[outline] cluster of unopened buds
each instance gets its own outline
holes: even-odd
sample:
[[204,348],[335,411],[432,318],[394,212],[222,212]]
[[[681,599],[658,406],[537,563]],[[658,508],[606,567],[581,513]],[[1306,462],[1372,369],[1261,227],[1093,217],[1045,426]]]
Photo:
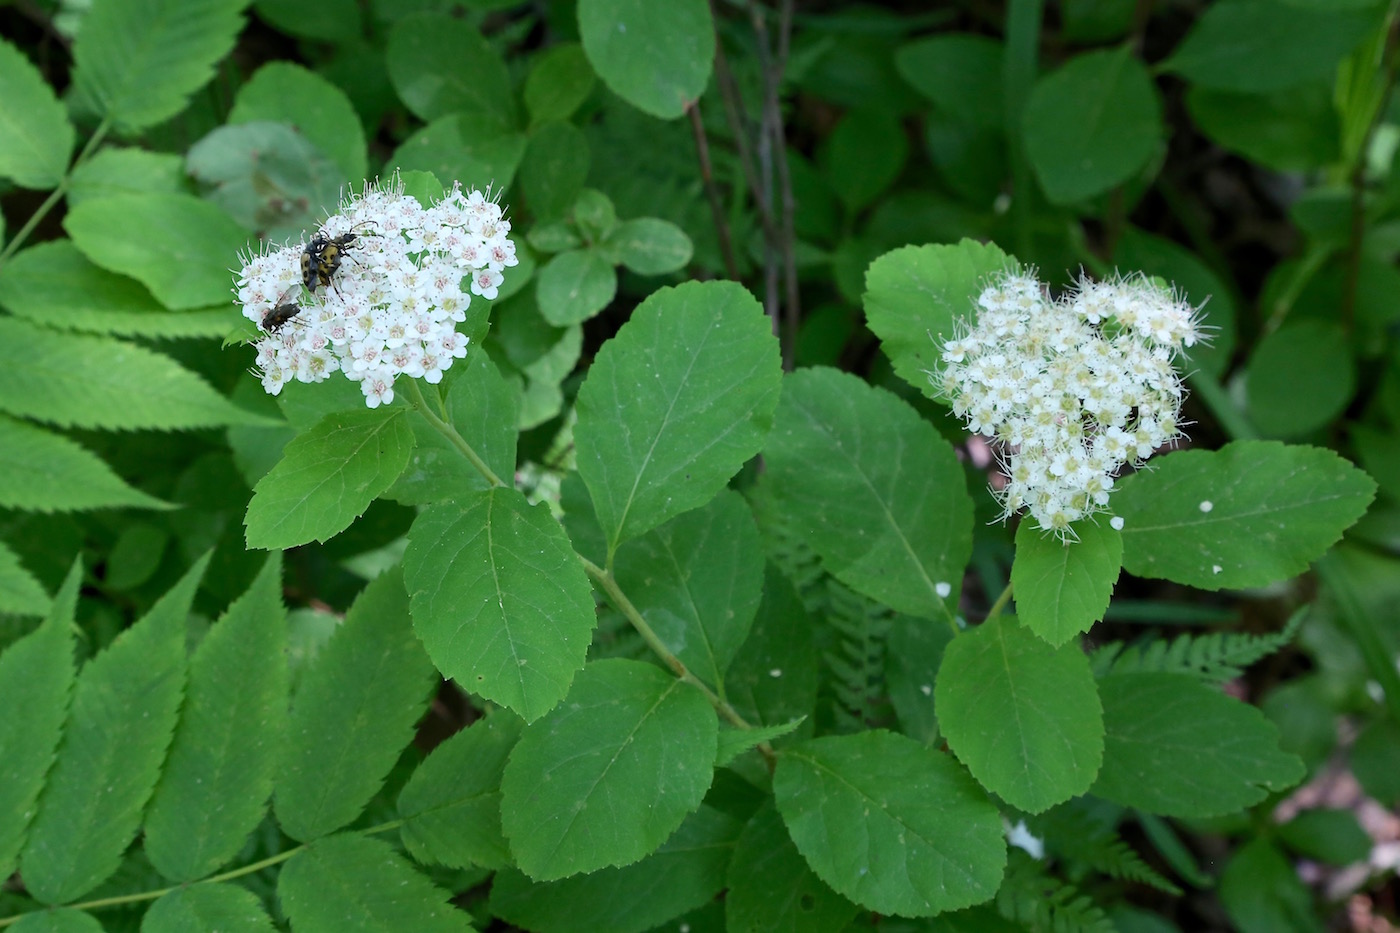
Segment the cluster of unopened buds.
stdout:
[[1156,450],[1182,436],[1180,416],[1184,388],[1176,367],[1184,350],[1203,339],[1196,308],[1140,275],[1098,282],[1085,279],[1058,300],[1049,300],[1046,289],[1033,274],[1007,274],[997,277],[978,295],[976,322],[960,324],[958,333],[942,345],[943,368],[930,377],[971,431],[997,440],[1006,484],[996,491],[1005,519],[1026,507],[1041,528],[1064,538],[1073,537],[1072,523],[1106,509],[1116,476],[1125,465],[1140,466]]
[[[511,228],[499,205],[485,193],[455,186],[443,199],[426,208],[396,181],[382,186],[367,186],[360,196],[349,197],[308,243],[281,247],[246,258],[237,281],[236,297],[245,315],[264,332],[257,342],[257,374],[267,392],[276,396],[288,381],[320,382],[338,371],[360,384],[369,408],[392,402],[394,379],[402,373],[437,384],[455,359],[464,357],[468,338],[455,329],[464,320],[471,294],[494,300],[505,268],[517,264],[514,244],[506,237]],[[462,289],[463,279],[470,277],[470,295]]]

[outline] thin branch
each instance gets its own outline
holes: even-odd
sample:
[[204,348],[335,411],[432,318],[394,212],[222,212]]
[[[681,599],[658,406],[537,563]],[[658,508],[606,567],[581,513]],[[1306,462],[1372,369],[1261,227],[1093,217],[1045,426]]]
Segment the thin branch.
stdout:
[[699,161],[702,179],[710,206],[722,256],[728,277],[737,282],[740,277],[734,254],[730,229],[725,217],[722,201],[714,178],[707,137],[700,114],[698,100],[687,107]]

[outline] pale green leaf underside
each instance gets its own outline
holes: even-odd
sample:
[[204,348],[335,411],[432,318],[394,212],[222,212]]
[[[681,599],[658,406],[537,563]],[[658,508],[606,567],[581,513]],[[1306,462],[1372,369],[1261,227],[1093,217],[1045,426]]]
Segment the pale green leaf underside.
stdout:
[[952,759],[903,736],[879,730],[859,734],[812,739],[783,751],[774,774],[774,796],[792,839],[816,874],[837,892],[871,910],[906,916],[928,916],[989,900],[998,889],[1006,859],[1000,816],[993,802]]
[[0,415],[0,478],[0,507],[42,512],[67,511],[117,507],[166,508],[168,504],[129,485],[98,457],[68,438],[45,429]]
[[1122,563],[1122,538],[1108,523],[1082,522],[1075,526],[1078,540],[1063,542],[1023,521],[1017,531],[1015,556],[1011,578],[1018,616],[1025,625],[1051,645],[1059,646],[1100,620],[1107,608]]
[[583,323],[601,312],[615,297],[617,286],[616,272],[597,250],[579,249],[562,252],[550,259],[539,271],[536,283],[536,293],[541,312],[548,322],[558,328]]
[[499,488],[466,495],[424,511],[414,524],[404,559],[405,579],[412,595],[414,626],[438,669],[468,689],[514,710],[531,722],[562,700],[583,663],[595,622],[595,609],[588,581],[563,529],[543,505],[531,507],[514,488]]
[[468,916],[448,904],[449,893],[435,886],[383,840],[346,833],[318,841],[290,860],[282,870],[278,880],[278,896],[297,933],[470,933],[472,929]]
[[[843,583],[895,609],[929,618],[946,619],[971,553],[972,509],[961,467],[951,446],[904,401],[849,374],[826,368],[805,369],[786,377],[776,425],[764,453],[768,469],[764,479],[798,530],[822,559],[823,565]],[[948,596],[938,594],[946,585]]]
[[9,42],[0,41],[0,178],[9,178],[22,187],[40,189],[55,188],[64,174],[74,142],[74,130],[60,101],[28,58]]
[[781,363],[777,341],[759,303],[742,286],[727,282],[695,282],[655,292],[633,311],[631,318],[599,352],[578,395],[576,437],[579,470],[590,491],[611,548],[709,500],[760,448],[771,424],[781,385]]
[[527,729],[509,759],[502,782],[502,823],[519,868],[541,882],[635,862],[656,850],[700,803],[712,780],[717,730],[716,714],[699,691],[648,663],[614,658],[590,664],[579,674],[564,704]]
[[246,517],[248,547],[274,549],[327,540],[348,527],[374,499],[390,487],[406,467],[415,441],[405,408],[393,408],[332,413],[287,445],[281,461],[257,484]]
[[1123,520],[1123,567],[1138,576],[1168,579],[1204,589],[1258,587],[1297,575],[1322,554],[1368,509],[1376,486],[1367,475],[1330,450],[1268,441],[1236,441],[1216,451],[1196,450],[1181,451],[1153,460],[1153,470],[1125,477],[1113,494],[1112,509]]
[[167,357],[130,343],[92,336],[64,334],[44,329],[17,319],[0,317],[0,411],[66,426],[123,430],[148,429],[165,430],[261,423],[260,418],[237,407],[212,389],[202,378]]
[[210,930],[219,933],[275,933],[272,922],[258,897],[236,885],[224,883],[206,883],[173,889],[153,904],[142,919],[141,933],[203,933]]
[[367,174],[367,155],[363,124],[343,90],[320,75],[292,62],[272,61],[259,68],[238,91],[227,121],[231,125],[259,121],[290,122],[308,140],[333,160],[353,186],[360,184]]
[[285,832],[301,842],[327,835],[353,821],[373,796],[413,734],[413,727],[424,710],[434,677],[432,665],[412,631],[401,573],[395,568],[373,580],[354,603],[341,626],[323,647],[312,666],[303,673],[293,704],[288,734],[296,739],[283,758],[276,780],[275,813]]
[[288,703],[288,677],[286,655],[286,615],[281,598],[281,557],[273,554],[253,583],[203,639],[190,664],[186,698],[163,772],[155,791],[145,823],[145,851],[160,872],[175,881],[192,881],[210,874],[238,853],[246,838],[262,819],[282,750]]

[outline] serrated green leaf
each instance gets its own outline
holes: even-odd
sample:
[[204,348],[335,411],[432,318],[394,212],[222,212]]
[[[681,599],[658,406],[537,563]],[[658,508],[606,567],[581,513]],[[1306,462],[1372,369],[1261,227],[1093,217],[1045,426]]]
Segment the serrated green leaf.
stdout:
[[495,870],[510,865],[510,854],[501,828],[500,805],[500,783],[506,760],[521,734],[523,721],[510,712],[496,712],[478,721],[440,744],[416,769],[397,799],[397,812],[404,825],[400,831],[405,847],[422,864],[436,863],[462,869],[477,865]]
[[12,929],[12,933],[103,933],[103,927],[92,915],[80,910],[65,908],[59,908],[35,912],[23,916]]
[[989,900],[999,887],[1006,859],[1000,814],[989,798],[952,759],[902,736],[877,730],[858,734],[813,739],[782,751],[773,778],[775,801],[794,843],[817,875],[840,894],[874,911],[907,916],[927,916]]
[[1281,438],[1301,437],[1327,425],[1346,409],[1356,388],[1357,374],[1349,338],[1340,324],[1329,321],[1306,320],[1286,323],[1259,341],[1250,357],[1246,377],[1247,413],[1252,424],[1265,436]]
[[523,134],[501,128],[494,117],[468,113],[443,116],[415,132],[396,149],[387,165],[406,174],[411,171],[429,171],[441,178],[460,181],[465,187],[484,190],[489,187],[502,190],[510,186],[526,149],[527,139]]
[[766,478],[774,497],[820,557],[826,569],[848,586],[897,610],[931,618],[949,618],[971,550],[972,501],[967,493],[961,467],[951,446],[910,405],[888,391],[870,386],[857,377],[826,368],[803,369],[786,377],[774,429],[765,448]]
[[286,445],[283,458],[256,486],[245,519],[248,547],[274,549],[296,546],[314,540],[324,542],[344,530],[405,471],[414,443],[413,431],[403,407],[333,413]]
[[233,316],[225,301],[221,307],[180,312],[169,311],[135,280],[106,271],[91,263],[68,239],[61,239],[37,244],[20,252],[0,269],[0,303],[15,315],[52,328],[122,336],[138,336],[154,338],[183,338],[220,336],[228,330]]
[[22,187],[42,190],[56,187],[64,176],[74,143],[75,131],[68,119],[65,109],[41,74],[21,51],[7,41],[0,41],[0,178],[9,178]]
[[1011,577],[1018,617],[1033,632],[1052,645],[1060,646],[1101,620],[1109,601],[1122,564],[1122,537],[1106,523],[1082,522],[1074,527],[1079,540],[1064,542],[1033,527],[1031,522],[1022,522],[1016,533],[1016,548]]
[[684,114],[686,107],[698,99],[708,83],[715,51],[715,34],[709,6],[702,0],[672,0],[663,6],[643,0],[581,0],[578,6],[579,34],[591,65],[608,87],[630,104],[653,116],[671,120]]
[[1108,676],[1099,681],[1106,731],[1103,767],[1091,791],[1096,795],[1151,813],[1186,818],[1224,815],[1259,802],[1271,793],[1286,789],[1305,776],[1302,760],[1279,749],[1279,732],[1258,709],[1231,698],[1189,675],[1166,673],[1139,673]]
[[50,610],[51,600],[40,583],[21,562],[18,555],[0,540],[0,612],[22,616],[46,615]]
[[1026,104],[1022,120],[1026,154],[1050,202],[1069,205],[1102,193],[1133,178],[1164,147],[1161,104],[1149,72],[1127,44],[1118,49],[1083,53],[1038,81]]
[[1138,576],[1167,579],[1208,590],[1261,586],[1302,573],[1311,561],[1322,555],[1367,509],[1376,491],[1372,479],[1329,450],[1264,441],[1236,441],[1217,451],[1193,450],[1176,452],[1153,460],[1154,469],[1124,478],[1113,491],[1112,510],[1123,519],[1124,569]]
[[1019,809],[1036,814],[1084,792],[1094,781],[1104,757],[1104,716],[1087,658],[1075,645],[1054,649],[1008,617],[998,617],[959,635],[946,647],[935,685],[934,698],[941,729],[952,750],[982,784]]
[[958,320],[975,321],[975,298],[988,278],[1003,271],[1017,271],[1020,265],[996,246],[965,239],[954,245],[907,246],[884,254],[869,265],[865,279],[864,307],[870,328],[880,338],[882,348],[891,361],[897,374],[927,397],[940,399],[929,376],[942,368],[940,343],[952,337]]
[[334,160],[347,180],[355,184],[365,178],[368,170],[364,127],[349,98],[341,88],[320,75],[292,62],[272,61],[261,66],[238,91],[227,120],[230,125],[258,121],[278,121],[290,123],[316,147]]
[[150,193],[116,195],[75,205],[64,218],[64,228],[85,256],[100,267],[137,279],[168,309],[183,310],[227,303],[231,282],[228,270],[247,243],[247,233],[223,209],[191,195]]
[[955,634],[947,624],[899,613],[892,621],[885,643],[885,668],[886,692],[898,718],[901,733],[926,745],[933,745],[940,737],[937,713],[933,697],[935,677],[947,646]]
[[141,933],[250,933],[275,933],[272,922],[258,897],[242,887],[224,883],[203,883],[196,885],[177,887],[157,900],[142,918]]
[[612,552],[621,543],[709,500],[763,445],[781,389],[781,365],[777,341],[759,303],[736,282],[694,282],[654,292],[633,311],[631,318],[599,352],[578,395],[575,435],[579,471],[587,484]]
[[25,712],[0,719],[0,874],[12,875],[34,812],[34,808],[59,743],[75,675],[73,652],[74,609],[82,577],[81,564],[75,561],[45,620],[37,630],[11,644],[0,657],[0,708]]
[[288,862],[279,875],[278,894],[285,911],[298,933],[466,933],[472,930],[469,917],[448,904],[449,894],[421,875],[385,841],[357,835],[344,834],[317,841]]
[[939,111],[960,123],[989,130],[999,130],[1005,122],[1002,63],[1006,53],[1001,42],[986,36],[944,33],[917,40],[900,47],[895,54],[895,65],[901,76],[921,94],[936,104]]
[[118,507],[171,508],[168,504],[129,485],[99,458],[68,438],[45,429],[0,415],[0,475],[5,479],[0,485],[0,507],[46,512]]
[[610,259],[639,275],[652,276],[662,275],[680,270],[689,262],[693,254],[693,244],[684,231],[673,223],[659,218],[645,217],[621,222],[608,233],[601,245]]
[[511,756],[502,781],[502,824],[520,869],[536,880],[547,881],[635,862],[656,850],[700,803],[712,780],[717,733],[716,716],[701,692],[650,664],[614,658],[589,664],[577,677],[564,704],[526,729]]
[[725,898],[726,928],[734,933],[841,933],[855,917],[860,908],[836,893],[813,872],[792,841],[775,805],[767,801],[751,818],[740,836],[728,872],[728,891]]
[[74,67],[73,82],[78,93],[122,133],[129,134],[161,122],[184,109],[190,95],[213,78],[215,65],[227,56],[244,24],[241,12],[248,0],[132,0],[128,2],[95,4],[85,17],[73,49]]
[[562,933],[585,930],[595,933],[642,933],[710,901],[725,885],[725,871],[742,825],[737,819],[704,805],[688,817],[659,850],[642,861],[621,868],[613,867],[556,881],[536,883],[514,868],[499,873],[493,883],[490,902],[492,913],[516,925],[540,933]]
[[817,652],[813,635],[815,624],[804,608],[791,582],[771,563],[765,567],[762,598],[750,633],[732,662],[726,677],[730,702],[751,723],[775,725],[812,715],[816,704],[818,673]]
[[185,190],[186,181],[181,156],[171,153],[154,152],[132,147],[106,147],[73,169],[65,199],[70,208],[75,204],[121,194],[173,193]]
[[590,168],[590,150],[588,140],[583,131],[566,121],[554,121],[537,126],[532,132],[520,168],[520,188],[533,214],[539,219],[563,217],[582,189]]
[[145,822],[145,852],[164,876],[176,881],[193,881],[208,875],[235,856],[264,815],[284,741],[288,701],[288,676],[286,656],[286,612],[281,599],[281,554],[270,556],[249,590],[229,607],[222,620],[205,635],[191,661],[185,701],[162,776],[155,790]]
[[718,737],[718,745],[715,766],[724,767],[742,754],[759,745],[790,734],[802,724],[806,717],[785,723],[748,729],[728,728],[721,728]]
[[[464,371],[453,380],[446,399],[446,418],[495,474],[503,479],[514,475],[521,399],[519,383],[505,378],[485,352],[473,352],[460,365]],[[385,495],[407,505],[421,505],[453,498],[465,492],[486,489],[488,481],[443,434],[416,412],[409,416],[416,441],[407,466]]]
[[86,664],[77,679],[70,715],[53,769],[45,785],[23,854],[21,868],[27,889],[36,899],[48,904],[67,903],[87,893],[115,872],[141,821],[142,813],[156,783],[177,719],[185,678],[186,618],[209,559],[207,554],[138,622],[118,636],[104,652]]
[[464,19],[433,13],[407,16],[397,22],[389,36],[386,59],[389,76],[400,98],[415,115],[428,122],[450,114],[464,113],[488,116],[502,128],[514,127],[516,123],[513,86],[507,67],[500,54],[471,23]]
[[301,737],[285,755],[276,778],[274,810],[285,833],[302,842],[324,836],[352,822],[375,793],[413,734],[413,728],[424,710],[436,673],[409,625],[407,597],[400,572],[394,568],[370,583],[355,601],[339,629],[321,649],[312,666],[302,674],[292,707],[288,735]]
[[412,596],[414,626],[438,669],[467,689],[510,708],[532,722],[551,709],[566,695],[577,671],[582,667],[595,621],[595,608],[587,578],[564,532],[544,505],[530,507],[519,490],[502,487],[460,496],[457,500],[426,509],[414,523],[404,560],[405,577]]
[[131,343],[96,337],[61,334],[12,318],[0,318],[0,411],[71,427],[166,430],[234,424],[257,424],[264,420],[231,404],[200,377],[167,357]]
[[617,291],[617,273],[599,251],[594,249],[577,249],[558,253],[539,270],[536,283],[536,293],[541,313],[550,324],[561,327],[582,323],[595,316],[611,303]]
[[522,96],[533,126],[552,120],[567,120],[586,100],[595,86],[595,77],[581,45],[572,42],[554,44],[540,54],[534,61],[523,87]]
[[720,687],[730,663],[746,639],[762,596],[763,550],[756,525],[743,498],[733,491],[724,490],[703,507],[683,514],[618,549],[614,571],[619,585],[661,640],[696,675],[713,687]]

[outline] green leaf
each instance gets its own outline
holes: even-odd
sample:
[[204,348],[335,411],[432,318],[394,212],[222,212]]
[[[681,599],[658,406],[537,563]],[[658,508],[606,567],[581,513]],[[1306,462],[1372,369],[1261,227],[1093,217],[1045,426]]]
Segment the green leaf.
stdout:
[[682,270],[693,256],[693,243],[683,230],[671,222],[657,218],[645,217],[621,222],[608,233],[601,246],[610,259],[639,275],[656,276]]
[[0,708],[16,711],[23,710],[25,714],[0,717],[0,874],[12,875],[39,795],[59,743],[75,673],[73,657],[74,608],[82,578],[81,564],[75,562],[51,607],[50,614],[38,629],[10,645],[0,656]]
[[933,698],[935,675],[941,664],[944,652],[955,635],[950,626],[914,616],[900,614],[893,619],[885,645],[885,677],[888,696],[898,718],[901,733],[926,745],[933,745],[940,737],[937,713]]
[[784,723],[747,729],[721,727],[718,737],[718,745],[715,766],[720,767],[726,766],[741,755],[763,743],[767,743],[792,733],[803,723],[805,717]]
[[184,110],[190,95],[214,77],[215,65],[227,56],[244,24],[241,12],[247,0],[132,0],[128,2],[95,4],[82,20],[82,27],[73,46],[74,69],[73,80],[77,93],[126,135],[157,124]]
[[148,290],[130,278],[111,273],[91,263],[68,239],[39,243],[19,253],[0,269],[0,303],[15,315],[48,327],[105,334],[158,338],[207,337],[225,334],[232,318],[226,300],[217,308],[172,313],[153,299]]
[[504,60],[474,25],[464,19],[433,13],[405,16],[397,22],[390,33],[386,53],[389,76],[400,98],[415,115],[429,123],[449,114],[464,113],[488,117],[502,129],[514,127],[517,119],[512,82]]
[[185,678],[186,617],[210,557],[205,556],[136,624],[122,632],[105,651],[86,664],[77,679],[72,706],[58,754],[43,791],[22,857],[21,871],[30,894],[45,904],[60,904],[76,900],[112,875],[137,831],[146,804],[156,784],[178,715]]
[[829,183],[849,212],[856,212],[870,205],[897,179],[908,157],[908,144],[906,135],[896,116],[886,110],[872,107],[850,111],[836,126],[825,142],[819,156]]
[[520,187],[533,214],[538,218],[559,218],[565,215],[582,189],[590,168],[590,150],[588,140],[584,133],[572,124],[564,121],[553,121],[536,126],[532,132],[520,169]]
[[1019,264],[996,246],[965,239],[955,245],[908,246],[886,253],[869,265],[865,281],[864,308],[871,330],[880,338],[883,351],[893,364],[896,374],[930,398],[939,399],[930,375],[941,369],[941,342],[952,337],[958,321],[975,322],[975,300],[986,281],[998,272],[1019,270]]
[[1187,91],[1186,103],[1192,122],[1210,139],[1229,151],[1280,172],[1301,172],[1322,168],[1340,159],[1340,123],[1333,101],[1333,80],[1323,79],[1306,85],[1263,94],[1234,92],[1194,86]]
[[618,223],[615,205],[609,196],[595,188],[586,188],[581,192],[574,205],[573,218],[580,232],[591,242],[599,240],[611,233]]
[[464,869],[475,865],[498,870],[510,864],[509,850],[501,828],[500,785],[507,757],[522,734],[523,721],[509,712],[497,712],[479,720],[439,745],[416,769],[397,799],[397,812],[404,825],[400,832],[405,846],[418,862]]
[[1357,815],[1350,810],[1319,808],[1304,811],[1277,829],[1279,838],[1288,847],[1311,859],[1339,867],[1366,861],[1373,845],[1369,836],[1359,823]]
[[714,711],[699,690],[644,662],[616,659],[591,663],[578,675],[565,702],[546,717],[528,727],[512,753],[502,781],[502,824],[520,869],[536,880],[547,881],[635,862],[656,850],[700,803],[711,782],[716,748],[717,724]]
[[1231,928],[1242,933],[1321,933],[1324,928],[1317,920],[1313,894],[1299,877],[1295,865],[1263,837],[1246,843],[1233,854],[1220,877],[1219,898],[1231,922]]
[[16,319],[0,317],[0,411],[70,427],[165,430],[235,424],[258,424],[264,420],[231,404],[200,377],[167,357],[136,345],[98,337],[59,334]]
[[1120,571],[1122,559],[1122,540],[1120,534],[1106,523],[1082,522],[1074,527],[1079,540],[1062,542],[1052,535],[1045,534],[1023,521],[1016,532],[1015,555],[1011,576],[1018,617],[1030,630],[1053,646],[1061,646],[1102,619]]
[[75,134],[64,107],[40,73],[20,50],[6,41],[0,41],[0,178],[9,178],[21,187],[44,190],[56,187],[64,176],[73,147]]
[[286,445],[282,461],[257,484],[246,517],[248,547],[274,549],[296,546],[314,540],[324,542],[344,530],[405,471],[414,442],[413,431],[402,407],[333,413]]
[[44,615],[50,611],[51,602],[43,587],[21,562],[17,554],[0,540],[0,613],[22,616]]
[[765,456],[772,495],[821,558],[825,568],[845,584],[900,611],[931,618],[950,618],[964,569],[971,555],[972,503],[953,447],[908,404],[888,391],[868,385],[857,377],[823,367],[789,374]]
[[765,569],[761,601],[751,630],[731,664],[726,677],[729,701],[748,721],[760,724],[779,725],[811,715],[815,709],[818,685],[817,652],[813,637],[814,623],[807,613],[792,584],[774,565],[768,564]]
[[321,649],[312,666],[302,674],[292,707],[288,735],[299,738],[283,757],[276,779],[274,811],[285,833],[303,843],[326,835],[351,823],[377,791],[412,735],[436,678],[432,665],[413,633],[401,573],[395,568],[372,581],[355,601],[341,626]]
[[101,925],[91,914],[75,909],[60,908],[40,911],[23,916],[12,929],[11,933],[104,933]]
[[539,718],[563,698],[584,661],[595,620],[594,602],[584,571],[563,530],[544,505],[529,507],[523,494],[511,487],[498,487],[426,509],[414,523],[404,561],[406,581],[412,596],[414,626],[438,669],[470,690],[516,711],[529,722]]
[[169,508],[168,504],[129,485],[100,459],[67,437],[0,415],[0,474],[6,478],[0,486],[0,507],[46,512],[118,507]]
[[1368,724],[1360,733],[1351,749],[1350,760],[1351,769],[1367,794],[1379,801],[1384,806],[1393,808],[1400,803],[1400,726],[1391,720],[1381,719]]
[[986,36],[946,33],[917,40],[900,47],[895,55],[895,64],[901,76],[921,94],[936,104],[940,113],[959,123],[988,130],[998,130],[1004,125],[1003,80],[1002,64],[1005,52],[1001,43]]
[[247,243],[247,234],[223,209],[189,194],[123,194],[77,204],[64,218],[64,227],[78,248],[98,266],[139,280],[167,308],[179,310],[227,303],[231,280],[228,270]]
[[205,933],[212,930],[221,933],[275,933],[272,922],[258,897],[240,886],[222,883],[204,883],[174,888],[155,902],[142,919],[141,933]]
[[315,842],[288,862],[278,878],[278,895],[286,914],[298,933],[470,933],[472,929],[468,916],[449,905],[450,894],[423,877],[385,841],[352,834],[343,834]]
[[539,270],[536,286],[537,301],[544,318],[553,326],[562,327],[581,323],[595,316],[610,304],[616,294],[617,278],[615,270],[598,249],[567,250],[554,256]]
[[907,916],[928,916],[986,901],[996,893],[1006,861],[1000,814],[981,789],[950,757],[882,729],[858,734],[817,738],[787,749],[781,754],[772,780],[777,805],[794,843],[817,875],[837,892],[872,911]]
[[1349,339],[1340,325],[1327,321],[1305,321],[1288,322],[1260,340],[1250,358],[1246,378],[1249,420],[1267,437],[1299,438],[1327,425],[1345,410],[1356,388],[1357,376]]
[[1091,791],[1096,795],[1154,814],[1187,818],[1202,818],[1227,814],[1258,803],[1271,793],[1284,790],[1305,776],[1302,760],[1279,750],[1279,732],[1257,708],[1237,701],[1188,675],[1167,673],[1140,673],[1108,676],[1099,681],[1106,733],[1103,767]]
[[612,552],[621,543],[709,500],[762,447],[781,388],[781,366],[778,345],[759,303],[735,282],[692,282],[654,292],[634,310],[628,323],[600,350],[578,395],[576,438],[579,471],[587,484]]
[[1330,450],[1265,441],[1236,441],[1217,451],[1193,450],[1176,452],[1153,461],[1155,469],[1125,477],[1113,492],[1113,510],[1123,519],[1124,569],[1138,576],[1165,579],[1205,589],[1257,587],[1298,575],[1327,550],[1367,509],[1375,493],[1374,481]]
[[1005,615],[958,635],[946,648],[935,686],[934,699],[941,729],[952,750],[982,784],[1018,809],[1037,814],[1088,790],[1104,759],[1104,716],[1087,659],[1076,644],[1054,649]]
[[269,557],[248,591],[230,606],[221,621],[206,633],[191,661],[184,705],[161,779],[156,788],[145,823],[145,852],[160,873],[175,881],[192,881],[206,876],[233,858],[263,817],[283,750],[288,704],[288,674],[286,656],[286,612],[281,599],[281,554]]
[[682,515],[619,548],[614,569],[618,584],[662,641],[694,673],[712,687],[721,686],[726,670],[748,635],[763,592],[763,550],[756,525],[743,498],[733,491],[723,490],[705,506]]
[[[453,379],[445,401],[449,422],[498,477],[507,478],[515,472],[521,398],[518,383],[503,376],[486,352],[473,352],[459,365],[463,371]],[[487,489],[488,481],[447,438],[415,411],[410,417],[416,441],[407,466],[386,495],[407,505],[421,505],[453,498],[465,492]]]
[[[132,147],[106,147],[73,169],[66,195],[68,207],[84,202],[122,194],[175,193],[185,190],[184,164],[181,156],[171,153],[160,153]],[[60,244],[71,247],[70,241],[49,241],[48,246]]]
[[366,144],[363,125],[344,91],[320,75],[292,62],[271,61],[261,66],[238,91],[227,120],[230,125],[258,121],[278,121],[290,123],[317,148],[335,161],[346,179],[354,183],[365,178],[368,170]]
[[724,888],[726,868],[743,824],[736,819],[704,805],[688,817],[659,850],[642,861],[621,868],[609,867],[592,873],[544,883],[533,882],[518,870],[509,869],[499,874],[492,885],[490,904],[492,913],[513,924],[540,933],[562,933],[585,930],[594,933],[642,933],[710,901]]
[[771,803],[766,802],[751,818],[739,838],[728,872],[728,891],[725,898],[727,929],[741,933],[842,933],[860,909],[836,893],[813,872],[792,841],[778,811]]
[[485,190],[489,187],[501,189],[509,188],[526,149],[527,139],[523,134],[500,129],[493,117],[477,114],[454,114],[438,119],[414,133],[395,150],[388,164],[405,174],[417,170],[429,171],[444,179],[460,181],[465,187]]
[[1084,53],[1038,81],[1026,105],[1022,120],[1026,154],[1050,202],[1069,205],[1102,193],[1134,177],[1164,147],[1161,104],[1148,71],[1126,44],[1119,49]]
[[692,102],[697,101],[708,83],[715,51],[715,35],[709,7],[703,0],[672,0],[663,6],[643,0],[580,0],[578,7],[579,34],[590,63],[608,87],[633,106],[653,116],[668,120],[681,116]]
[[522,95],[532,126],[555,120],[568,120],[590,95],[595,85],[595,77],[581,45],[571,42],[554,44],[536,57],[525,80]]
[[1173,55],[1158,67],[1174,71],[1195,85],[1232,91],[1266,92],[1295,87],[1321,79],[1333,79],[1340,61],[1379,23],[1378,8],[1358,10],[1312,10],[1268,0],[1232,0],[1212,5],[1200,16]]

